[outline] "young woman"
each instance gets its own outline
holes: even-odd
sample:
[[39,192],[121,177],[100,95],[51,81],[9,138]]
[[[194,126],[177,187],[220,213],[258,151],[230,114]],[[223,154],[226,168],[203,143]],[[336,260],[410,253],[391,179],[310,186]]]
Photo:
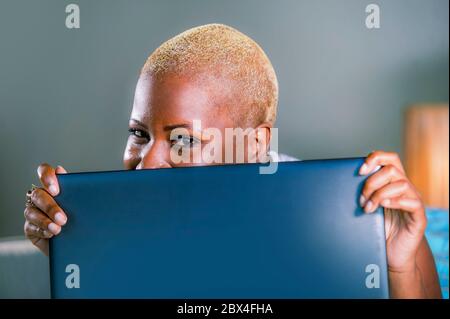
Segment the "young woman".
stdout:
[[[142,169],[165,168],[189,164],[175,164],[172,151],[175,144],[181,151],[202,148],[213,142],[192,124],[194,120],[201,121],[201,128],[215,128],[225,136],[225,128],[253,128],[258,133],[251,136],[255,143],[247,143],[243,150],[248,157],[254,159],[268,151],[270,134],[276,117],[278,94],[278,83],[271,63],[261,48],[252,40],[235,29],[220,24],[211,24],[188,30],[164,43],[149,56],[138,79],[129,126],[130,133],[124,154],[123,161],[126,169]],[[391,296],[398,298],[437,298],[441,296],[434,261],[425,237],[426,217],[423,203],[418,192],[408,179],[397,154],[377,150],[369,155],[360,170],[360,174],[368,175],[381,166],[379,170],[368,178],[362,191],[360,202],[366,213],[374,212],[379,206],[385,207],[387,253]],[[67,173],[61,165],[54,168],[47,164],[41,164],[37,171],[43,187],[31,190],[25,211],[25,233],[32,243],[48,255],[48,239],[59,234],[66,223],[70,221],[70,212],[64,212],[52,198],[60,192],[56,174]],[[198,153],[190,157],[192,165],[201,165],[203,160]],[[223,140],[223,150],[230,146],[236,148],[235,141]],[[182,129],[183,134],[170,135],[176,129]]]

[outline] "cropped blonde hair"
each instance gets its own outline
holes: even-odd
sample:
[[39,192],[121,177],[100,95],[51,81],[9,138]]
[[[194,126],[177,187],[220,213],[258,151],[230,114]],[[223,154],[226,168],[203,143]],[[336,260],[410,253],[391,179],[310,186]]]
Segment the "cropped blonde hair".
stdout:
[[141,73],[159,76],[169,73],[179,75],[185,75],[206,74],[231,80],[235,96],[239,96],[239,105],[234,105],[229,109],[232,116],[242,122],[256,124],[267,122],[273,123],[276,117],[278,98],[278,84],[275,72],[269,59],[259,45],[250,38],[232,27],[221,24],[208,24],[190,29],[166,41],[151,54],[142,68]]

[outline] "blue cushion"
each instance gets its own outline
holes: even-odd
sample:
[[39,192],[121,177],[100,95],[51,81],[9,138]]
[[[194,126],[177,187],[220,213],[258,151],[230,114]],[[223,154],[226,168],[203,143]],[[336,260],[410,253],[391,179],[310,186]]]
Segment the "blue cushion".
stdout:
[[426,231],[426,236],[435,259],[440,281],[443,297],[449,299],[449,213],[447,209],[427,208],[428,225]]

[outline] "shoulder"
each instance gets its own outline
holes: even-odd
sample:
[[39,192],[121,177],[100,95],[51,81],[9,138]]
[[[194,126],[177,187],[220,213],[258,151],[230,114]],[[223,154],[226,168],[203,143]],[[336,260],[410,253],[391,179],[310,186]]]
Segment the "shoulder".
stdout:
[[280,153],[276,154],[278,155],[277,158],[278,156],[277,162],[287,162],[294,161],[298,161],[301,159],[296,158],[286,154]]

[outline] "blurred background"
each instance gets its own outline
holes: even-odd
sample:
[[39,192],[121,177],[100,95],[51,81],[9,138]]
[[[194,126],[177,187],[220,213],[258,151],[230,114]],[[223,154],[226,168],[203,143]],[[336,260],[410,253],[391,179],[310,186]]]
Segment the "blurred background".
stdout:
[[[375,148],[400,152],[410,176],[424,194],[431,219],[438,220],[429,227],[429,240],[435,242],[435,252],[441,262],[443,291],[448,293],[448,111],[449,89],[449,2],[445,0],[377,0],[381,13],[381,29],[367,29],[365,7],[373,1],[355,0],[293,0],[271,1],[249,0],[173,0],[167,1],[119,0],[73,1],[80,6],[81,29],[67,29],[65,8],[71,1],[49,0],[2,0],[0,7],[0,161],[0,237],[5,238],[0,248],[0,297],[47,297],[48,293],[45,257],[35,253],[22,239],[24,195],[32,183],[37,184],[36,167],[43,162],[62,165],[70,172],[122,169],[122,151],[128,134],[127,124],[138,73],[147,56],[165,40],[191,27],[214,22],[231,25],[256,40],[268,54],[277,72],[280,88],[278,121],[280,151],[304,159],[363,156]],[[17,270],[17,265],[35,265],[35,273],[23,272],[22,278],[29,276],[37,288],[30,288],[25,279],[18,283],[9,273]],[[20,256],[31,254],[37,259],[25,261]]]

